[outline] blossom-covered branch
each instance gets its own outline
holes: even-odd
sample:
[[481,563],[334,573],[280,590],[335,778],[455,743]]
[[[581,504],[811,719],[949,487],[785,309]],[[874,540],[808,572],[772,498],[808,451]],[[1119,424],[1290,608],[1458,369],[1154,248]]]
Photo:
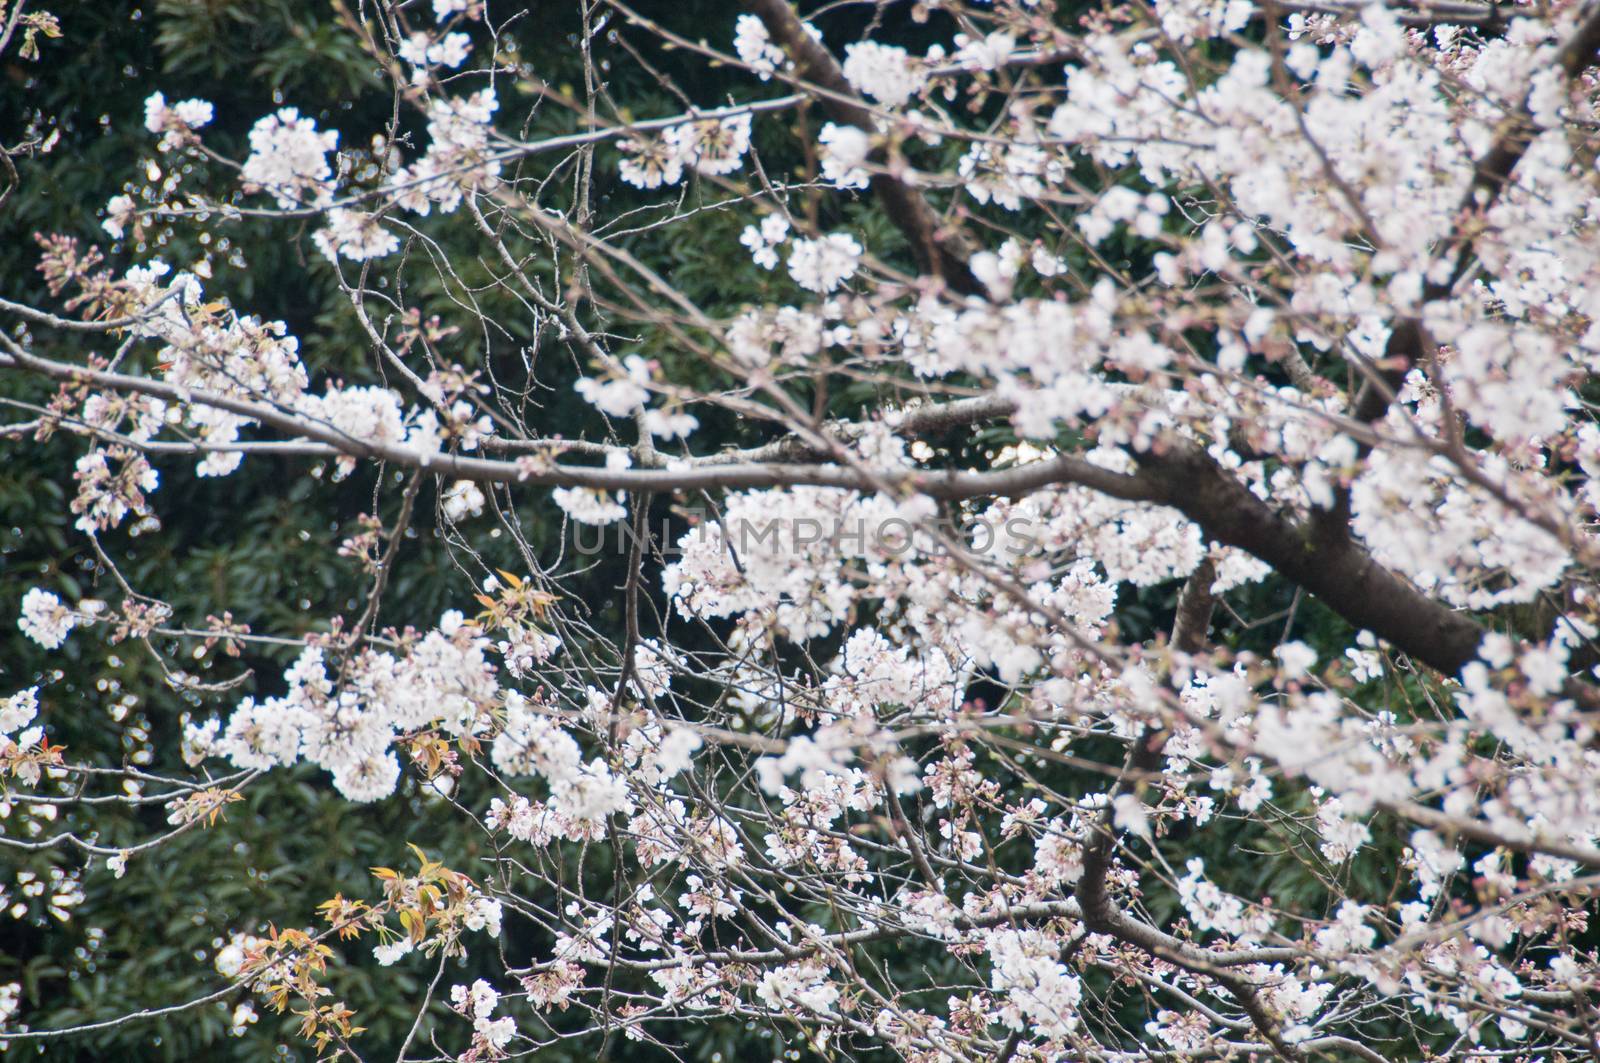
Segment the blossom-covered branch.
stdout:
[[[716,28],[612,2],[575,4],[549,70],[526,58],[541,30],[490,0],[337,5],[335,30],[374,78],[343,111],[283,99],[239,115],[236,94],[143,102],[145,152],[104,207],[100,246],[80,235],[37,235],[39,291],[0,298],[0,447],[58,479],[81,567],[30,563],[13,605],[28,654],[134,646],[158,691],[133,736],[103,752],[80,720],[100,700],[117,722],[139,698],[40,667],[0,695],[0,849],[65,868],[0,885],[14,917],[71,923],[103,874],[106,897],[162,855],[234,830],[278,780],[372,809],[397,801],[442,844],[390,837],[333,896],[304,897],[297,927],[227,902],[203,991],[102,1022],[62,1019],[0,961],[0,1039],[102,1035],[239,997],[227,1036],[258,1038],[256,1002],[322,1051],[484,1061],[540,1052],[702,1054],[697,1037],[779,1029],[798,1054],[909,1060],[1554,1058],[1600,1053],[1592,896],[1600,867],[1599,500],[1600,190],[1591,139],[1600,110],[1600,12],[1589,2],[1418,5],[1159,0],[1149,5],[937,2],[856,9],[749,0]],[[203,592],[162,577],[205,536],[255,541],[236,505],[278,499],[326,585],[247,605],[219,567]],[[287,239],[310,252],[290,282],[329,301],[298,324],[218,249]],[[397,1010],[333,991],[337,967],[415,967],[417,995]]]

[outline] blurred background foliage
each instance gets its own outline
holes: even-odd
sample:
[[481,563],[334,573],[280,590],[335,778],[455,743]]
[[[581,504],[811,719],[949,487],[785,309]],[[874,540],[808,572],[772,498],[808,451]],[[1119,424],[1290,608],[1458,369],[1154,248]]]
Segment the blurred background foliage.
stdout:
[[[211,99],[218,115],[205,141],[224,155],[240,159],[249,125],[276,106],[294,106],[341,132],[341,149],[358,150],[386,124],[392,99],[327,0],[50,0],[64,33],[35,61],[0,56],[0,141],[59,132],[53,152],[20,163],[22,182],[0,207],[0,295],[47,307],[32,233],[64,233],[101,245],[116,268],[160,255],[179,268],[210,262],[208,291],[247,313],[287,322],[315,379],[375,380],[368,344],[303,222],[155,225],[139,243],[112,243],[99,228],[102,204],[119,191],[142,196],[144,161],[157,158],[141,117],[147,94]],[[310,925],[322,899],[376,896],[370,867],[403,862],[406,840],[458,870],[482,875],[483,836],[413,778],[394,799],[363,807],[341,800],[318,770],[270,772],[212,829],[193,831],[149,858],[133,858],[122,878],[71,849],[0,853],[0,981],[24,984],[23,1019],[38,1029],[96,1022],[200,996],[223,984],[211,963],[232,931]],[[240,694],[276,694],[290,651],[251,644],[240,658],[192,656],[197,642],[163,644],[208,681],[251,673],[236,693],[207,699],[174,691],[143,647],[80,631],[50,655],[21,636],[12,620],[25,590],[42,585],[67,597],[120,595],[67,511],[80,441],[61,434],[47,444],[3,443],[0,482],[0,695],[40,682],[45,723],[72,760],[175,771],[183,722],[226,711]],[[258,633],[294,637],[360,610],[367,583],[335,549],[372,507],[391,519],[400,495],[393,478],[359,474],[341,483],[298,464],[253,456],[231,478],[203,481],[184,462],[164,462],[154,505],[163,526],[135,537],[118,530],[113,551],[130,583],[171,603],[177,621],[196,627],[225,608]],[[494,273],[459,216],[427,223],[484,315],[503,327],[486,331],[461,309],[465,289],[445,285],[423,259],[406,271],[408,302],[463,328],[453,358],[470,368],[512,372],[533,358],[539,431],[577,437],[587,428],[570,384],[583,368],[566,348],[537,332],[514,300],[488,286]],[[707,211],[689,225],[645,225],[678,207],[618,183],[614,153],[601,155],[595,188],[602,215],[642,208],[624,244],[714,315],[795,297],[786,275],[753,267],[737,240],[752,211]],[[236,1038],[227,1029],[234,998],[168,1017],[122,1025],[69,1041],[14,1045],[10,1058],[309,1059],[315,1054],[260,1003],[261,1022]],[[1395,844],[1376,844],[1347,869],[1313,869],[1293,860],[1239,860],[1261,833],[1248,824],[1225,824],[1188,842],[1224,883],[1246,892],[1270,892],[1284,907],[1318,911],[1329,899],[1321,874],[1380,878],[1393,873]],[[365,944],[342,947],[329,984],[356,1012],[368,1058],[393,1058],[429,978],[420,962],[378,968]],[[381,623],[431,623],[444,608],[473,609],[468,586],[432,518],[421,520],[394,573]],[[1267,650],[1286,634],[1336,654],[1350,633],[1328,612],[1274,582],[1238,593],[1237,615],[1280,619],[1252,626],[1219,613],[1216,636],[1235,649]],[[502,55],[558,89],[581,83],[575,4],[530,7],[502,38]],[[101,845],[135,844],[165,826],[160,804],[95,811],[92,826],[70,809],[51,823],[21,804],[0,804],[6,834],[23,839],[78,828]],[[870,202],[853,194],[802,192],[790,208],[826,229],[851,227],[880,258],[903,253],[903,241]],[[789,1036],[729,1023],[682,1027],[682,1059],[773,1059],[807,1050]],[[679,102],[621,49],[602,47],[610,96],[637,118],[677,113]],[[756,84],[675,52],[652,50],[651,60],[707,107],[762,91]],[[644,6],[671,28],[728,47],[736,7],[718,0]],[[609,555],[573,585],[598,629],[616,628],[622,557]],[[809,177],[794,134],[821,126],[817,113],[758,122],[763,161]],[[1126,593],[1118,619],[1126,635],[1149,638],[1170,623],[1175,589]],[[524,534],[545,559],[564,538],[559,510],[531,497],[519,508]],[[947,985],[954,963],[940,948],[906,948],[888,960],[907,979]],[[767,428],[700,410],[699,448],[759,442]],[[1015,440],[1004,429],[934,441],[943,461],[976,461]],[[648,330],[629,348],[666,362],[674,379],[719,383]],[[684,206],[705,206],[755,190],[736,177],[730,187],[691,182]],[[507,920],[506,959],[520,965],[549,944]],[[546,103],[527,128],[528,136],[576,129],[572,112]],[[473,542],[490,566],[522,568],[507,536]],[[852,384],[832,397],[831,411],[851,415],[873,399],[872,387]],[[48,388],[0,377],[0,396],[33,404],[49,399]],[[509,76],[501,83],[502,117],[526,110],[528,86]],[[230,172],[193,162],[187,183],[225,193]],[[482,958],[451,965],[445,984],[496,973]],[[1104,785],[1040,764],[1065,793]],[[846,9],[825,25],[846,41],[866,18]],[[541,1052],[550,1061],[592,1059],[593,1043]],[[922,47],[943,29],[892,23]],[[93,338],[51,353],[81,361],[95,347]],[[469,784],[456,797],[476,812],[487,799]],[[630,1043],[625,1053],[642,1061],[667,1055]],[[52,885],[36,897],[21,890],[28,875]],[[413,150],[423,147],[420,123],[407,119]],[[465,1024],[442,1022],[446,1046]],[[651,47],[647,34],[625,30],[636,47]],[[598,859],[590,872],[606,882],[610,865]],[[659,499],[653,517],[668,519],[671,500]],[[49,908],[78,889],[82,902]]]

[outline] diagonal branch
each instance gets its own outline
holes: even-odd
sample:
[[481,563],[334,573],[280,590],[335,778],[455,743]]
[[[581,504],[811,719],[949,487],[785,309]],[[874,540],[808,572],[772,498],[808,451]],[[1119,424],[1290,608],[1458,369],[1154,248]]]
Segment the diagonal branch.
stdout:
[[[967,266],[972,251],[960,234],[945,227],[920,191],[896,177],[879,172],[870,178],[871,187],[891,220],[907,238],[920,270],[941,278],[951,289],[962,294],[981,295],[986,291]],[[834,56],[809,33],[788,0],[745,0],[745,6],[761,20],[771,38],[793,59],[799,77],[828,91],[817,99],[833,121],[854,126],[870,134],[877,131],[872,112],[859,101]]]
[[1246,551],[1317,597],[1355,627],[1367,629],[1441,673],[1453,675],[1475,658],[1485,631],[1473,618],[1431,599],[1375,561],[1367,551],[1347,535],[1329,535],[1315,522],[1303,527],[1272,509],[1201,450],[1188,448],[1137,456],[1145,473],[1160,485],[1161,498],[1198,524],[1210,538]]

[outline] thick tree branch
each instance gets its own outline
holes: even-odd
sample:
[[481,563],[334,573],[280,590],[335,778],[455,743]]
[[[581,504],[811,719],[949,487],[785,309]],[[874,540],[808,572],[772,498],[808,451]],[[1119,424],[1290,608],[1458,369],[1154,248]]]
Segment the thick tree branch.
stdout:
[[1361,546],[1346,536],[1322,534],[1315,524],[1306,528],[1277,513],[1201,450],[1188,448],[1138,456],[1143,470],[1164,487],[1161,498],[1197,523],[1208,537],[1248,552],[1314,595],[1357,628],[1368,629],[1415,658],[1445,674],[1453,675],[1475,658],[1485,630],[1471,618],[1429,598],[1379,564]]
[[[223,409],[328,448],[326,452],[379,461],[457,479],[516,484],[659,492],[806,486],[872,491],[874,482],[948,501],[991,496],[1017,497],[1050,487],[1073,483],[1127,501],[1153,502],[1173,506],[1200,526],[1208,537],[1248,552],[1321,599],[1354,626],[1368,629],[1436,670],[1453,675],[1475,657],[1484,630],[1469,617],[1428,598],[1379,565],[1353,540],[1307,530],[1275,512],[1202,452],[1189,447],[1140,456],[1141,470],[1134,474],[1118,473],[1069,454],[995,471],[888,469],[864,473],[841,465],[768,463],[688,464],[683,468],[631,469],[561,465],[552,460],[496,460],[445,453],[425,454],[402,444],[351,438],[335,428],[269,405],[186,389],[141,377],[82,368],[30,355],[8,341],[0,365],[125,393],[142,393],[180,404],[195,403]],[[1000,412],[1004,401],[976,399],[964,406],[934,407],[910,416],[913,426],[930,429]]]

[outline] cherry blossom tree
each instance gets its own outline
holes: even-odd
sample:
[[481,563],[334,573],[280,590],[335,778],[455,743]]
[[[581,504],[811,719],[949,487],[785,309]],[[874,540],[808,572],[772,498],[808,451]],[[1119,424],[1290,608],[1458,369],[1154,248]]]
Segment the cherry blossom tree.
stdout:
[[[629,1040],[680,1058],[687,1027],[746,1022],[783,1028],[800,1054],[913,1060],[1584,1059],[1600,1053],[1600,942],[1589,924],[1600,868],[1595,505],[1600,456],[1591,355],[1600,358],[1600,182],[1595,174],[1600,11],[1592,2],[1374,4],[1184,0],[1077,6],[1029,0],[820,9],[746,0],[693,36],[620,0],[580,1],[583,85],[548,84],[513,45],[532,13],[491,0],[371,1],[335,8],[393,95],[387,125],[350,129],[284,104],[253,120],[242,158],[208,144],[216,107],[149,88],[148,150],[101,212],[104,241],[40,233],[37,259],[54,301],[0,300],[0,378],[9,390],[48,382],[46,402],[10,398],[3,440],[14,463],[54,434],[78,448],[69,508],[104,577],[94,597],[34,584],[13,604],[21,634],[50,650],[76,639],[129,643],[200,707],[158,770],[93,766],[52,740],[52,720],[87,709],[43,678],[0,699],[4,808],[53,808],[46,830],[0,834],[12,850],[65,849],[107,877],[212,830],[264,779],[300,765],[353,804],[426,789],[483,847],[473,866],[449,866],[399,837],[361,896],[306,896],[299,927],[244,920],[214,957],[215,990],[112,1023],[170,1022],[223,1000],[237,1026],[290,1010],[317,1053],[366,1059],[361,1010],[328,987],[338,964],[408,965],[424,979],[398,1059],[525,1057],[578,1038],[604,1058]],[[362,485],[371,515],[338,549],[367,592],[308,633],[264,630],[220,599],[207,615],[183,615],[124,570],[133,535],[161,535],[163,473],[191,469],[226,507],[231,476],[250,464]],[[365,377],[329,372],[343,355],[256,313],[205,265],[164,261],[142,236],[160,226],[220,234],[299,223],[368,345]],[[674,234],[720,224],[766,301],[685,293]],[[389,590],[422,526],[448,544],[459,605],[423,616]],[[92,1026],[39,1028],[13,985],[0,988],[0,1044],[66,1044]],[[128,847],[97,841],[94,815],[116,803],[161,804],[166,825]],[[191,662],[257,641],[291,648],[292,664],[261,682]],[[623,69],[656,82],[674,109],[639,115],[610,88]],[[600,563],[620,573],[620,609],[602,610],[575,588]],[[12,7],[0,48],[33,47],[52,24]],[[1280,903],[1270,883],[1293,872],[1316,882],[1316,903]],[[491,961],[495,978],[451,979],[464,955]],[[580,437],[550,430],[556,408],[582,410]],[[5,156],[16,173],[49,144],[28,142]]]

